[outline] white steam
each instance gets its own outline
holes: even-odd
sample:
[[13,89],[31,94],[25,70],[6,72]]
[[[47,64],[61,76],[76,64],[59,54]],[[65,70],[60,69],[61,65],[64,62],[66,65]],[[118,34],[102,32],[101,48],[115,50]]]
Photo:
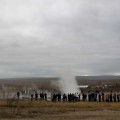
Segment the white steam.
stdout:
[[64,70],[64,72],[62,69],[61,75],[59,76],[61,76],[59,81],[59,85],[60,91],[63,93],[67,93],[65,94],[70,93],[80,93],[80,88],[79,90],[77,82],[72,74],[72,72],[71,72],[67,70],[68,71]]

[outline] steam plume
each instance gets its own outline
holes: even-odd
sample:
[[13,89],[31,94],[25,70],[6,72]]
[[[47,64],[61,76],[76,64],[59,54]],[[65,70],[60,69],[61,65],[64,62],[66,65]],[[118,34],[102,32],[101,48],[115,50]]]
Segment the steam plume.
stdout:
[[72,74],[73,73],[68,70],[63,70],[65,71],[61,70],[63,71],[59,74],[61,74],[60,77],[61,75],[59,82],[59,87],[62,93],[67,93],[65,94],[70,93],[80,93],[80,91],[78,87],[76,86],[78,86],[77,83],[77,82]]

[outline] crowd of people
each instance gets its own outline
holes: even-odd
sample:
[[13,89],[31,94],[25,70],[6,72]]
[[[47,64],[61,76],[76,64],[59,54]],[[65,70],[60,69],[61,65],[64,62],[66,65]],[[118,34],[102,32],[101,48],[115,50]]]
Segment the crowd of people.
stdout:
[[95,102],[99,101],[100,102],[120,102],[120,94],[118,93],[112,93],[112,92],[105,94],[104,92],[100,93],[92,92],[90,93],[84,93],[80,94],[78,93],[72,94],[74,93],[65,94],[61,95],[60,93],[56,94],[53,94],[52,99],[53,102],[65,101],[72,102],[84,101]]
[[35,91],[17,91],[17,98],[20,99],[20,94],[22,96],[21,99],[29,99],[34,100],[35,99],[36,100],[40,99],[38,100],[46,100],[47,102],[47,93],[45,92],[40,92],[33,90]]
[[[67,102],[77,102],[82,101],[95,102],[99,101],[100,102],[120,102],[120,93],[116,92],[113,93],[112,91],[108,93],[101,92],[97,93],[98,92],[86,92],[88,93],[83,92],[79,94],[80,93],[74,93],[62,94],[59,92],[52,92],[50,97],[49,100],[51,100],[53,102],[61,102],[61,101],[65,102],[69,101]],[[30,93],[30,99],[33,100],[43,100],[47,101],[48,100],[48,96],[46,92],[40,92],[38,93],[37,91],[33,91],[35,92]],[[17,98],[20,99],[20,94],[21,94],[18,90],[17,94]]]

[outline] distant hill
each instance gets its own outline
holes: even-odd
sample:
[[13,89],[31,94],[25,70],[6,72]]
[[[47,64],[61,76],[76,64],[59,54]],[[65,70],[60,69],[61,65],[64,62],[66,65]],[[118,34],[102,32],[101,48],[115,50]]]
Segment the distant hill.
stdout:
[[54,77],[27,77],[23,78],[1,78],[0,81],[47,81],[54,80],[58,80],[60,78]]
[[[42,89],[46,89],[46,88],[50,90],[54,88],[55,90],[55,84],[54,82],[59,80],[59,78],[57,77],[27,77],[25,78],[5,78],[0,79],[0,85],[1,89],[3,84],[4,85],[10,88],[13,88],[14,87],[18,89],[18,88],[20,89],[24,87],[24,86],[29,88],[37,86],[38,88]],[[86,85],[93,86],[100,85],[104,85],[106,84],[111,85],[111,84],[115,86],[115,85],[119,86],[117,88],[117,90],[120,85],[120,76],[76,76],[75,78],[79,86],[80,85]],[[68,83],[69,85],[69,80]]]
[[[0,78],[0,81],[34,81],[32,80],[37,81],[44,81],[55,80],[59,80],[59,77],[27,77],[23,78]],[[77,81],[81,80],[79,81],[83,80],[81,81],[86,80],[120,80],[120,76],[105,75],[101,76],[75,76],[75,78]]]
[[120,76],[116,76],[108,75],[104,75],[102,76],[76,76],[76,80],[120,80]]

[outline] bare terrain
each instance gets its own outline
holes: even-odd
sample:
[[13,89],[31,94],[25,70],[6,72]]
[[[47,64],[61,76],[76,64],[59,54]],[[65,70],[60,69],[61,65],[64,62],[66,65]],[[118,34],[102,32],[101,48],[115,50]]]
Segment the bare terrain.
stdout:
[[14,100],[1,100],[0,103],[0,120],[10,120],[8,119],[17,120],[33,120],[31,119],[40,120],[79,120],[115,120],[119,120],[120,116],[120,103],[108,103],[90,102],[82,102],[72,103],[64,102],[66,103],[60,102],[56,102],[58,103],[40,101]]

